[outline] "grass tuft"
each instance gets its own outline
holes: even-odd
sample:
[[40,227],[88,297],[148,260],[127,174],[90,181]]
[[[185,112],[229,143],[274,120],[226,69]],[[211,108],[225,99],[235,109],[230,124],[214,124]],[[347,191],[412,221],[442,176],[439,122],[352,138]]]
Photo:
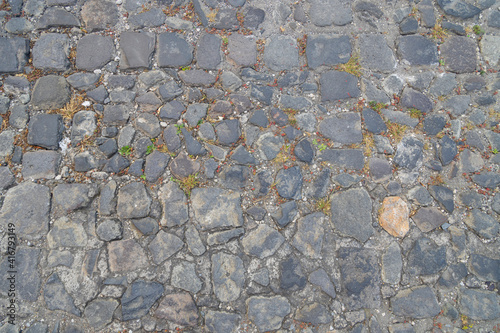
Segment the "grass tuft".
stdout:
[[361,66],[359,63],[359,56],[357,55],[353,55],[349,60],[347,63],[338,65],[336,67],[337,70],[346,72],[353,75],[357,77],[361,77]]

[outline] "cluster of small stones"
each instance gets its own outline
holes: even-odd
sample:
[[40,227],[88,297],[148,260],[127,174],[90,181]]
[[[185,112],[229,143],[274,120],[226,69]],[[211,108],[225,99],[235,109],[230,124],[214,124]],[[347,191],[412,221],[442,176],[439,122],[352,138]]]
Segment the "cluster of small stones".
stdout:
[[[186,332],[464,332],[498,332],[500,328],[500,193],[500,117],[496,93],[500,86],[500,14],[496,0],[386,0],[302,0],[296,1],[232,0],[3,0],[0,5],[0,160],[0,248],[0,332],[145,332],[182,330]],[[9,324],[8,234],[16,233],[15,325]]]

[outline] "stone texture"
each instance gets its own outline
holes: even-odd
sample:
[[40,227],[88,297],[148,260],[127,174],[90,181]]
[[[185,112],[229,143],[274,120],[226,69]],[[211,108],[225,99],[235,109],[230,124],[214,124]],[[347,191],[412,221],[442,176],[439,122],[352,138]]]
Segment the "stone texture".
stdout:
[[239,227],[243,225],[243,221],[240,195],[229,191],[218,188],[196,188],[192,190],[191,197],[192,208],[193,208],[196,220],[199,224],[202,230],[208,230],[223,227]]
[[14,73],[21,72],[24,66],[28,62],[29,46],[29,40],[27,39],[16,37],[8,38],[10,37],[0,37],[0,55],[3,60],[0,66],[0,73]]
[[398,52],[401,58],[407,61],[412,65],[436,65],[438,62],[437,47],[431,40],[419,35],[412,35],[410,36],[403,36],[399,38],[398,48]]
[[482,290],[472,289],[464,289],[461,289],[459,301],[459,308],[461,313],[474,320],[492,320],[500,317],[500,301],[497,293]]
[[147,193],[145,186],[141,183],[135,182],[126,185],[121,188],[118,193],[117,210],[118,216],[122,219],[135,218],[139,218],[147,216],[149,212],[151,204],[151,199]]
[[274,71],[289,70],[298,67],[299,63],[298,58],[298,52],[296,40],[290,37],[276,35],[271,38],[269,42],[266,46],[264,52],[264,61],[267,67]]
[[238,34],[232,34],[228,39],[228,45],[229,57],[238,65],[243,67],[247,67],[254,66],[257,61],[257,52],[256,41],[255,37],[251,36],[246,36]]
[[82,7],[81,13],[83,21],[85,22],[86,28],[90,31],[103,30],[109,27],[111,27],[118,23],[119,16],[118,8],[114,1],[109,1],[91,0],[86,2]]
[[262,332],[280,329],[284,318],[286,316],[291,312],[290,304],[286,298],[282,296],[273,296],[269,297],[259,296],[253,296],[248,299],[246,303],[247,307],[247,316],[257,327]]
[[437,301],[437,298],[432,289],[426,286],[416,287],[402,290],[395,296],[391,298],[391,304],[393,311],[396,315],[418,319],[434,317],[440,313],[441,309]]
[[363,68],[365,68],[376,71],[385,72],[390,72],[394,70],[396,66],[396,60],[392,50],[387,44],[385,37],[383,35],[365,34],[360,36],[359,42],[361,52],[360,57],[360,61]]
[[41,36],[35,44],[33,51],[33,65],[37,68],[48,70],[63,71],[69,68],[70,63],[68,58],[69,54],[69,39],[66,35],[49,33]]
[[440,211],[440,210],[435,207],[421,207],[412,218],[415,222],[418,228],[423,232],[428,232],[433,230],[439,227],[443,224],[447,222],[448,220],[447,216]]
[[466,225],[473,229],[476,233],[482,237],[487,239],[491,239],[497,236],[500,232],[500,226],[498,222],[494,217],[483,212],[478,209],[473,209],[467,216],[465,220]]
[[59,310],[67,312],[72,314],[76,316],[80,316],[81,314],[80,310],[75,306],[73,298],[69,294],[66,290],[64,285],[59,277],[58,273],[53,273],[46,281],[43,290],[44,290],[43,294],[45,303],[49,310]]
[[314,69],[324,65],[328,66],[346,63],[349,59],[351,55],[351,46],[349,36],[334,37],[330,37],[327,35],[319,35],[317,36],[310,36],[307,41],[306,52],[307,62],[308,60],[308,66]]
[[32,105],[35,110],[48,109],[56,109],[64,107],[70,100],[70,95],[69,86],[64,78],[56,75],[49,75],[41,77],[37,80],[33,89],[31,100]]
[[76,67],[79,69],[91,71],[99,69],[111,61],[115,50],[112,38],[98,35],[86,35],[79,40],[76,51]]
[[157,282],[149,282],[142,280],[135,280],[127,289],[121,298],[122,314],[123,320],[129,320],[138,319],[147,314],[155,302],[161,297],[164,289],[163,285]]
[[122,240],[110,242],[108,245],[108,253],[110,270],[117,273],[126,272],[147,267],[148,263],[147,256],[143,248],[133,239],[128,239],[126,240]]
[[444,269],[447,265],[446,258],[446,248],[443,246],[439,246],[431,240],[423,237],[415,241],[414,245],[408,255],[408,264],[407,268],[411,275],[428,275],[435,274]]
[[258,227],[250,231],[247,235],[243,237],[241,243],[243,247],[244,252],[250,255],[256,256],[262,259],[270,256],[274,254],[284,242],[285,238],[276,230],[264,224],[260,224]]
[[379,216],[379,222],[383,229],[393,236],[402,238],[406,235],[409,230],[409,222],[408,218],[409,214],[409,210],[407,204],[399,197],[386,197],[383,201],[380,215]]
[[176,253],[182,248],[184,244],[182,240],[178,237],[163,230],[161,230],[149,244],[148,248],[151,253],[154,262],[158,265],[162,263]]
[[120,37],[120,46],[121,50],[120,67],[123,69],[128,69],[149,68],[151,59],[155,46],[155,36],[149,33],[127,32],[123,32]]
[[234,255],[221,252],[212,255],[212,278],[215,295],[222,302],[232,302],[239,298],[243,286],[245,281],[245,270],[242,259]]
[[354,75],[345,72],[333,71],[327,71],[321,75],[320,79],[321,101],[324,102],[331,101],[335,102],[339,100],[352,98],[356,98],[360,96],[360,91],[357,85],[358,81]]
[[155,312],[155,315],[160,318],[165,319],[174,323],[185,326],[196,326],[199,317],[196,305],[191,295],[187,293],[177,293],[166,295],[159,305]]
[[324,230],[323,223],[325,216],[321,213],[312,213],[298,220],[297,225],[297,230],[293,239],[292,245],[303,254],[312,258],[320,258],[324,236]]
[[186,66],[190,64],[193,58],[193,52],[192,47],[188,44],[186,40],[182,38],[179,34],[173,33],[163,33],[158,35],[157,40],[157,47],[158,67],[179,67]]
[[346,144],[359,143],[362,141],[361,124],[361,116],[357,113],[341,113],[332,118],[327,118],[321,122],[319,128],[321,133],[326,137],[334,141],[342,144]]

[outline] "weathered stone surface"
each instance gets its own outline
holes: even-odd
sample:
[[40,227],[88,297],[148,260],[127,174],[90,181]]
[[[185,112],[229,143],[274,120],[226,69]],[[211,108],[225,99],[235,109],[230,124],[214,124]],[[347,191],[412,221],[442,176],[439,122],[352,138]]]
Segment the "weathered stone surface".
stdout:
[[413,89],[409,88],[405,88],[402,95],[401,99],[401,103],[404,107],[417,109],[423,112],[423,113],[427,113],[431,112],[433,108],[433,104],[429,98],[425,95]]
[[472,176],[472,180],[477,184],[483,187],[492,189],[498,187],[500,184],[500,176],[498,173],[492,172],[482,172],[482,173],[475,175]]
[[16,37],[8,38],[10,37],[0,37],[0,56],[2,60],[0,67],[0,73],[12,73],[21,72],[28,60],[29,48],[29,40],[27,39]]
[[481,52],[485,60],[489,62],[491,66],[496,66],[498,69],[500,57],[499,52],[500,36],[488,35],[483,35],[480,44]]
[[149,196],[143,183],[134,182],[121,187],[118,194],[117,210],[118,216],[122,219],[135,218],[139,218],[147,216],[149,212],[151,204],[151,199]]
[[308,63],[308,66],[314,69],[323,65],[328,66],[346,63],[349,59],[351,55],[351,46],[349,36],[334,37],[330,37],[327,35],[310,36],[307,41],[306,51],[306,55]]
[[120,47],[121,51],[120,66],[122,69],[126,69],[149,68],[151,59],[155,46],[155,36],[149,33],[127,32],[123,32],[120,37]]
[[115,49],[113,41],[111,37],[96,35],[85,35],[78,42],[76,52],[76,67],[79,69],[91,71],[102,67],[112,60]]
[[331,101],[335,102],[342,99],[356,98],[360,96],[360,91],[357,85],[358,79],[354,75],[344,72],[336,71],[332,70],[321,74],[320,80],[321,100],[323,102]]
[[161,222],[162,225],[168,227],[179,226],[185,223],[189,219],[188,212],[188,208],[186,196],[185,194],[179,187],[175,182],[169,182],[162,187],[161,191],[160,200],[162,204],[163,210],[163,216]]
[[109,265],[112,272],[126,272],[147,267],[148,263],[147,256],[143,248],[133,239],[129,239],[123,240],[109,242],[108,247]]
[[164,12],[159,8],[153,7],[146,11],[133,15],[129,16],[129,23],[133,26],[138,28],[151,27],[159,27],[165,23],[166,16]]
[[433,230],[439,227],[443,224],[447,222],[448,220],[447,216],[441,212],[438,208],[434,207],[423,207],[418,210],[416,214],[411,217],[415,222],[418,228],[423,232],[428,232]]
[[173,268],[172,272],[171,283],[174,287],[182,289],[190,292],[194,294],[201,290],[202,286],[202,281],[198,278],[195,267],[195,264],[186,261],[182,261],[182,262]]
[[276,177],[276,187],[279,195],[286,199],[295,199],[299,198],[301,194],[303,178],[299,166],[295,166],[287,169],[281,169],[278,173]]
[[215,294],[220,301],[225,302],[232,302],[239,298],[243,286],[245,281],[245,270],[243,262],[240,258],[234,255],[221,252],[212,255],[212,280]]
[[399,38],[398,52],[402,59],[408,61],[412,65],[436,65],[438,62],[437,46],[431,40],[419,35],[412,35],[408,36],[403,36]]
[[359,40],[361,53],[360,56],[361,65],[365,68],[382,72],[390,72],[394,70],[396,66],[396,60],[392,50],[387,44],[385,37],[383,35],[373,34],[362,34]]
[[462,73],[475,72],[477,64],[476,42],[470,38],[458,36],[450,36],[440,47],[441,54],[444,60],[445,68],[449,71],[456,73]]
[[84,311],[84,315],[87,319],[90,325],[95,328],[102,328],[107,324],[111,323],[114,311],[118,306],[119,304],[117,300],[109,298],[99,298],[92,301],[86,306]]
[[392,169],[392,165],[385,159],[373,157],[369,160],[369,165],[370,174],[374,182],[381,183],[388,181],[392,176],[393,171]]
[[472,229],[478,234],[482,237],[487,239],[491,239],[497,236],[500,232],[500,224],[491,216],[483,212],[478,209],[473,209],[468,215],[465,220],[466,225]]
[[313,24],[319,27],[324,27],[334,25],[339,26],[343,26],[351,23],[353,19],[352,14],[351,6],[346,3],[339,0],[313,0],[310,7],[309,12],[310,19]]
[[148,248],[152,255],[154,262],[158,265],[162,263],[170,257],[176,253],[182,248],[184,244],[182,240],[178,237],[163,230],[160,230],[155,237],[148,246]]
[[406,235],[409,230],[409,220],[408,222],[409,210],[407,204],[399,197],[386,197],[382,204],[382,210],[379,216],[379,222],[382,227],[386,231],[393,236],[402,238]]
[[291,312],[291,308],[290,304],[286,298],[282,296],[274,296],[270,297],[258,296],[253,296],[248,299],[246,303],[247,307],[247,316],[256,326],[262,332],[280,329],[284,318],[286,316]]
[[239,325],[240,319],[241,321],[241,316],[235,313],[231,313],[219,311],[208,311],[205,317],[205,324],[210,331],[213,332],[227,333],[231,333],[236,331]]
[[448,213],[452,213],[454,209],[454,197],[453,192],[452,190],[448,188],[443,186],[434,185],[429,187],[429,192],[434,199],[439,203],[441,207],[445,209]]
[[352,248],[340,248],[338,252],[340,271],[342,278],[342,283],[345,289],[341,295],[344,303],[349,310],[357,310],[361,308],[378,308],[380,305],[380,270],[377,256],[372,252],[366,249]]
[[239,227],[243,225],[243,221],[241,205],[241,199],[239,194],[218,188],[209,187],[205,188],[196,188],[192,190],[191,197],[191,204],[194,211],[196,221],[198,222],[202,230],[208,230],[223,227]]
[[267,67],[274,71],[289,70],[299,66],[298,48],[296,40],[291,37],[286,36],[282,35],[273,35],[266,46],[264,52],[264,61]]
[[406,169],[411,170],[419,168],[422,166],[423,154],[423,143],[419,140],[413,137],[405,136],[397,146],[397,150],[394,159],[394,163],[399,166]]
[[482,255],[474,253],[469,258],[468,266],[471,272],[477,276],[480,280],[487,281],[500,282],[500,259],[495,259]]
[[335,298],[336,296],[335,286],[333,284],[330,278],[324,269],[320,268],[310,274],[308,279],[310,283],[311,283],[318,286],[327,294],[332,298]]
[[336,142],[343,144],[347,144],[360,143],[363,139],[361,131],[361,118],[359,113],[340,113],[333,117],[327,118],[321,122],[319,128],[321,133],[326,137]]
[[37,68],[48,70],[63,71],[69,67],[70,63],[68,58],[69,52],[69,39],[66,35],[49,33],[43,35],[38,39],[33,48],[33,65]]
[[442,9],[446,14],[464,19],[471,18],[480,13],[482,11],[477,7],[472,5],[462,0],[438,0],[437,3]]
[[96,234],[101,240],[106,241],[111,241],[121,239],[123,234],[123,228],[122,224],[119,220],[115,219],[107,219],[102,222],[96,227]]
[[265,224],[259,224],[258,227],[252,230],[242,239],[241,243],[243,247],[244,252],[250,255],[256,256],[262,259],[270,256],[274,254],[279,248],[283,243],[285,239],[278,231]]
[[155,312],[156,317],[165,319],[174,323],[185,326],[194,326],[197,324],[199,316],[197,307],[191,295],[187,293],[168,294],[161,302]]
[[361,242],[365,242],[373,234],[372,219],[371,215],[372,207],[372,201],[368,193],[363,189],[350,189],[345,191],[334,193],[331,197],[331,220],[335,229],[343,235],[354,238]]
[[44,29],[54,27],[80,27],[80,22],[76,16],[64,9],[60,8],[50,7],[52,8],[47,8],[43,14],[40,18],[36,27],[40,29]]
[[[29,182],[24,182],[8,190],[4,200],[0,214],[0,224],[6,226],[10,223],[15,222],[16,232],[21,239],[34,240],[44,237],[48,231],[49,225],[50,195],[50,190],[47,186],[36,184]],[[30,209],[26,209],[26,202],[30,202]]]
[[123,320],[129,320],[138,319],[147,314],[155,302],[162,296],[164,289],[163,285],[157,282],[149,282],[142,280],[137,280],[129,286],[121,298],[122,314]]
[[46,305],[49,310],[59,310],[67,312],[80,317],[81,311],[75,306],[73,298],[67,292],[64,285],[60,279],[58,273],[53,273],[47,280],[43,288],[44,292],[44,300]]
[[260,154],[260,158],[264,160],[271,160],[275,158],[279,153],[284,143],[284,139],[279,136],[275,136],[272,132],[268,132],[261,135],[257,140],[255,144]]
[[99,0],[91,0],[86,2],[82,7],[81,13],[83,21],[85,22],[87,30],[92,31],[99,30],[103,30],[109,27],[111,27],[117,24],[119,19],[119,14],[117,6],[115,2],[106,0],[103,1]]
[[391,298],[391,305],[394,313],[399,316],[408,317],[417,319],[434,317],[440,313],[441,309],[437,301],[437,298],[432,289],[426,286],[421,286],[419,287],[409,288],[401,291],[395,296]]
[[186,66],[190,64],[193,58],[193,52],[192,47],[188,44],[186,40],[182,38],[179,34],[173,33],[163,33],[158,35],[157,47],[158,65],[160,67],[179,67]]
[[238,34],[232,34],[228,39],[228,45],[229,57],[238,65],[244,67],[249,67],[255,65],[257,61],[257,55],[256,38],[253,36],[246,36]]
[[400,246],[396,242],[392,242],[383,254],[381,259],[381,271],[382,281],[386,283],[393,284],[398,284],[401,279],[401,272],[403,264]]
[[85,184],[59,184],[54,188],[53,193],[53,200],[52,204],[54,210],[59,212],[60,214],[65,215],[72,211],[82,208],[86,207],[90,204],[91,200],[89,193],[90,187]]
[[500,298],[498,294],[494,292],[484,291],[485,290],[467,289],[464,288],[460,290],[459,305],[460,312],[466,316],[474,320],[492,320],[500,317]]
[[438,155],[440,159],[443,166],[450,164],[458,153],[458,149],[456,144],[454,140],[452,139],[447,135],[446,135],[440,140],[439,144],[440,144],[438,151]]
[[22,174],[25,178],[34,180],[39,179],[54,179],[58,172],[62,157],[58,152],[50,151],[45,151],[42,150],[38,151],[28,152],[23,155],[22,166]]
[[280,286],[283,290],[290,291],[295,291],[303,289],[307,285],[307,280],[300,262],[295,256],[291,256],[287,259],[281,261],[280,266],[281,271],[280,282]]
[[[15,286],[15,296],[24,301],[31,302],[36,302],[40,295],[41,280],[38,266],[40,255],[40,249],[28,247],[18,246],[15,251],[15,259],[14,263],[9,255],[14,255],[13,253],[9,253],[0,264],[2,271],[0,285],[3,295],[6,296],[11,297],[13,283]],[[16,272],[14,280],[12,278],[12,271]],[[9,249],[13,246],[9,245],[8,252],[13,252]]]
[[323,213],[312,213],[298,220],[297,225],[297,230],[293,239],[292,245],[303,254],[312,258],[320,258],[323,243],[324,233],[323,221],[325,217]]
[[446,258],[446,248],[443,246],[439,246],[431,240],[423,237],[415,241],[413,248],[410,251],[408,255],[408,264],[407,268],[409,273],[413,275],[430,275],[435,274],[444,269],[447,265]]
[[48,109],[56,109],[64,107],[70,100],[70,95],[69,86],[63,77],[55,75],[48,75],[40,78],[36,81],[31,98],[32,105],[35,110]]
[[328,324],[333,320],[333,316],[330,314],[330,310],[325,306],[320,303],[314,302],[316,303],[308,304],[300,308],[297,312],[296,317],[298,321],[310,323],[313,325]]

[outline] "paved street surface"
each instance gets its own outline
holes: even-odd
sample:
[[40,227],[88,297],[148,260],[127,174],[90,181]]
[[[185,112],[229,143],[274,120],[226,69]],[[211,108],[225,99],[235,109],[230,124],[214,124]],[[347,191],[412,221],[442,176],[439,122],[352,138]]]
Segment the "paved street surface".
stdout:
[[497,92],[500,87],[500,1],[487,0],[119,0],[0,0],[0,249],[0,333],[153,332],[336,332],[379,333],[500,332],[500,116]]

